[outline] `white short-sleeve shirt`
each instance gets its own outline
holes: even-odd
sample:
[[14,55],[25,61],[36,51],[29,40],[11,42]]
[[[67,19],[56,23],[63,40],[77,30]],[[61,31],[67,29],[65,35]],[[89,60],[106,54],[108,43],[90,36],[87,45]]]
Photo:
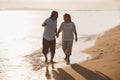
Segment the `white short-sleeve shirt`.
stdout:
[[72,22],[67,23],[63,22],[60,27],[59,30],[62,31],[62,39],[65,41],[72,41],[74,38],[74,32],[76,32],[76,28],[74,23]]
[[57,26],[57,21],[53,21],[51,18],[47,18],[49,19],[46,19],[44,23],[46,23],[46,25],[44,29],[43,38],[44,38],[50,41],[50,40],[54,40],[55,38],[55,33]]

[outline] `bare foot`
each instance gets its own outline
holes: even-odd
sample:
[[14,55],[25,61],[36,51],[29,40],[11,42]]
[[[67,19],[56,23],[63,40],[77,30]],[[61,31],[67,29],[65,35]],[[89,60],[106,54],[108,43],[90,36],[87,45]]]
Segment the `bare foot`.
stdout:
[[56,63],[57,62],[51,61],[49,62],[52,64]]

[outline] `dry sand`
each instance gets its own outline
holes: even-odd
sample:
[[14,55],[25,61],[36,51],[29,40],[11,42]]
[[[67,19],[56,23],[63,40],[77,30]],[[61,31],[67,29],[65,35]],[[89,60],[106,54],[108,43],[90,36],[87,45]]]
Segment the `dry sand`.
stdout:
[[73,64],[67,66],[63,68],[58,68],[57,70],[53,70],[53,75],[55,79],[56,80],[120,80],[120,69],[119,71],[120,67],[120,25],[118,26],[116,26],[116,27],[105,32],[102,36],[98,38],[94,46],[83,51],[84,52],[92,55],[93,57],[92,59],[81,63]]

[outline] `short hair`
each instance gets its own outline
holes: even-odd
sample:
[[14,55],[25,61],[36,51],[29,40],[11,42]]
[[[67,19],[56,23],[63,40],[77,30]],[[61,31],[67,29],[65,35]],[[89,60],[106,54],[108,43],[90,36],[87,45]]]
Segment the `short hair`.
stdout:
[[71,22],[71,18],[70,14],[66,13],[65,12],[64,17],[67,16],[68,17],[70,22]]
[[51,13],[51,17],[55,15],[58,15],[58,12],[56,11],[52,11]]

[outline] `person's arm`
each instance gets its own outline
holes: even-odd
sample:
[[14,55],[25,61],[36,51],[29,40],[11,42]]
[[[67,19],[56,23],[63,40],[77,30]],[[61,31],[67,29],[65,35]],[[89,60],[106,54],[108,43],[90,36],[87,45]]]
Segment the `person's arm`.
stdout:
[[63,23],[60,25],[60,27],[57,33],[57,37],[59,37],[59,33],[61,32]]
[[74,29],[75,41],[77,42],[78,39],[77,34],[76,27],[74,23],[73,22],[74,28]]
[[57,33],[57,37],[59,37],[59,35],[60,31],[61,33],[60,28]]
[[56,28],[55,32],[55,36],[58,37],[57,28]]
[[43,22],[42,27],[44,27],[48,24],[44,23]]
[[50,20],[47,19],[42,23],[42,27],[46,27],[48,25],[48,21]]
[[74,32],[75,36],[75,40],[77,43],[78,37],[77,36],[77,32]]

